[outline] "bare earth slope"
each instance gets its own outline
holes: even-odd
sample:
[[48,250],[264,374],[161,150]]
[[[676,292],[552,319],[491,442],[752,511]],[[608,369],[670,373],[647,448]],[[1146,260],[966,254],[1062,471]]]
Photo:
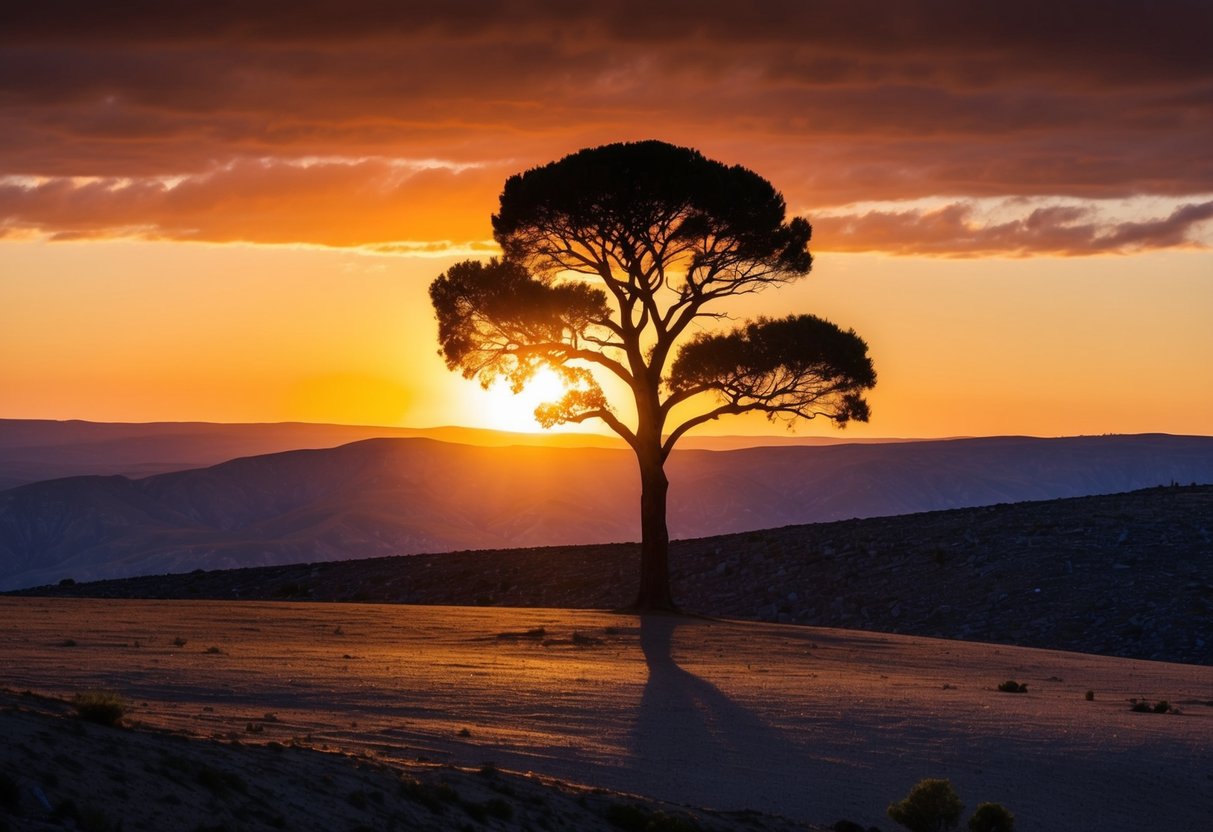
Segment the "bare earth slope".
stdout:
[[[689,611],[725,617],[936,636],[1213,665],[1213,486],[1157,488],[1130,493],[798,526],[675,543],[671,552],[675,597]],[[455,553],[145,577],[33,590],[36,594],[193,599],[279,599],[598,608],[619,608],[633,600],[638,566],[635,545],[594,546]]]
[[[380,818],[421,808],[398,791],[398,774],[373,774],[380,763],[437,763],[538,775],[725,811],[752,808],[826,826],[843,817],[890,830],[883,810],[922,777],[949,777],[970,810],[983,800],[1011,807],[1022,830],[1200,829],[1213,812],[1213,668],[781,625],[567,611],[362,605],[127,601],[1,598],[0,642],[6,686],[59,697],[94,688],[115,689],[133,703],[132,721],[240,746],[146,744],[143,737],[88,727],[80,738],[34,721],[29,714],[0,713],[7,740],[0,748],[0,771],[21,784],[21,830],[36,810],[31,787],[37,784],[52,805],[66,798],[115,820],[132,813],[124,829],[166,827],[135,823],[148,775],[166,781],[164,806],[179,828],[268,828],[291,807],[317,809],[315,829],[342,799],[369,828],[390,828]],[[513,777],[501,778],[517,797],[436,770],[467,802],[483,806],[496,797],[512,802],[515,819],[465,820],[473,828],[539,828],[544,805],[563,814],[571,801],[549,792],[545,804],[523,804],[538,792]],[[366,773],[328,765],[317,754],[246,747],[270,742],[365,756]],[[1171,703],[1183,713],[1133,713],[1133,700]],[[1002,693],[996,687],[1010,677],[1028,685],[1027,693]],[[173,779],[198,785],[178,792]]]
[[600,832],[619,829],[612,820],[624,817],[684,823],[684,829],[723,832],[811,832],[818,827],[759,813],[731,813],[696,810],[630,795],[572,785],[536,775],[384,759],[362,749],[321,748],[300,740],[240,742],[230,737],[217,739],[153,727],[143,720],[126,720],[137,728],[91,724],[77,719],[69,701],[0,689],[0,728],[7,742],[0,750],[0,788],[8,787],[0,807],[0,821],[10,829],[147,830],[151,832],[166,830],[348,830],[460,832],[469,828],[582,830]]
[[[636,463],[628,451],[601,448],[477,447],[419,439],[372,439],[330,449],[297,451],[238,459],[215,466],[134,480],[124,477],[78,477],[40,482],[0,492],[0,588],[159,573],[434,552],[626,541],[638,538]],[[858,517],[873,517],[1006,502],[1110,493],[1157,485],[1213,482],[1213,438],[1148,435],[1049,439],[1013,438],[677,452],[670,459],[670,532],[678,539]]]

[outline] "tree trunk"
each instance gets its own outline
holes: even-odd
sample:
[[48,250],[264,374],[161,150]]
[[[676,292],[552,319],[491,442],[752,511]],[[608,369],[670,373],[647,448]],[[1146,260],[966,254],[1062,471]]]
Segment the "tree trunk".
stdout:
[[669,540],[666,515],[668,485],[659,448],[648,453],[638,453],[641,481],[641,561],[639,593],[634,608],[641,610],[675,610],[670,585],[668,552]]

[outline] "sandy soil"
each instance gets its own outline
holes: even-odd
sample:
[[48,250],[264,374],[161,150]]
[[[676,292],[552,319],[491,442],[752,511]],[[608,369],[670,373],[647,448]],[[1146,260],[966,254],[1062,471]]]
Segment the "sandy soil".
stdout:
[[[303,745],[393,761],[494,767],[721,810],[758,809],[821,825],[843,818],[891,829],[883,810],[923,777],[949,777],[967,806],[994,800],[1014,810],[1021,830],[1200,828],[1213,813],[1213,668],[886,635],[761,624],[571,611],[313,604],[64,600],[0,598],[0,686],[60,697],[88,689],[115,689],[134,704],[131,720],[200,737]],[[1133,713],[1130,699],[1169,700],[1182,714]],[[1009,678],[1028,684],[1027,693],[1001,693],[996,686]]]

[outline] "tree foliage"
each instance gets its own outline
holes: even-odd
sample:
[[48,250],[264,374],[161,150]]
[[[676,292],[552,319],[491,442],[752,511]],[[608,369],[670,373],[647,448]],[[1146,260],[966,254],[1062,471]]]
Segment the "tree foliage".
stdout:
[[[758,412],[775,419],[827,417],[840,425],[869,418],[863,394],[876,383],[866,344],[856,334],[809,315],[754,320],[727,330],[720,302],[803,278],[811,270],[811,225],[801,217],[787,218],[784,199],[761,175],[705,158],[699,152],[654,140],[587,149],[507,179],[492,224],[502,259],[460,262],[435,279],[429,290],[439,324],[439,343],[448,367],[487,386],[504,378],[518,391],[540,367],[553,367],[568,388],[562,400],[542,405],[535,414],[544,426],[600,419],[634,448],[641,468],[643,545],[646,555],[666,547],[664,462],[679,437],[696,426],[725,415]],[[636,419],[625,421],[600,387],[603,376],[614,376],[631,390]]]
[[813,315],[795,315],[777,320],[762,318],[727,333],[700,333],[683,347],[671,368],[668,384],[675,402],[703,393],[715,393],[722,404],[692,420],[689,426],[726,414],[756,411],[766,414],[769,419],[825,416],[841,426],[852,420],[867,421],[870,411],[861,391],[875,384],[875,374],[864,342],[852,331],[845,332],[829,322]]

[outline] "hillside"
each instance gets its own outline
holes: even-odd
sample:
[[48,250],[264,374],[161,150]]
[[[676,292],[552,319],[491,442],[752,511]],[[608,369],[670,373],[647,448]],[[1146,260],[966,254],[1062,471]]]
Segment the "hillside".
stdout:
[[[612,435],[576,432],[519,433],[464,427],[409,428],[309,423],[258,423],[236,424],[196,422],[110,423],[83,421],[0,419],[0,490],[49,479],[91,475],[121,475],[134,478],[218,464],[235,458],[303,449],[329,448],[369,438],[413,438],[489,447],[517,446],[625,448],[623,441]],[[685,436],[680,444],[683,449],[728,450],[753,446],[828,445],[852,440],[787,434],[780,436]],[[859,440],[870,442],[891,442],[900,440]]]
[[[808,525],[677,542],[671,547],[674,594],[686,610],[714,616],[964,639],[1199,664],[1213,664],[1213,643],[1207,626],[1213,611],[1213,486],[1156,488],[1131,493]],[[30,590],[28,594],[119,598],[284,599],[607,609],[626,605],[634,595],[638,556],[634,545],[596,546],[469,552],[159,576]]]
[[532,445],[555,447],[619,447],[621,443],[609,437],[580,433],[521,434],[462,427],[442,427],[426,429],[307,423],[264,423],[230,424],[197,422],[107,423],[81,421],[0,419],[0,490],[49,479],[93,475],[120,475],[134,478],[218,464],[236,458],[303,449],[328,448],[372,438],[420,438],[483,446]]
[[[35,483],[0,492],[0,588],[172,572],[451,551],[635,541],[638,531],[635,462],[628,451],[600,448],[478,447],[420,439],[371,439],[335,448],[246,457],[211,467],[135,479],[119,476],[76,477]],[[1213,438],[1149,435],[1046,439],[1013,438],[677,452],[670,459],[670,534],[685,539],[815,522],[1124,491],[1163,484],[1213,482]]]

